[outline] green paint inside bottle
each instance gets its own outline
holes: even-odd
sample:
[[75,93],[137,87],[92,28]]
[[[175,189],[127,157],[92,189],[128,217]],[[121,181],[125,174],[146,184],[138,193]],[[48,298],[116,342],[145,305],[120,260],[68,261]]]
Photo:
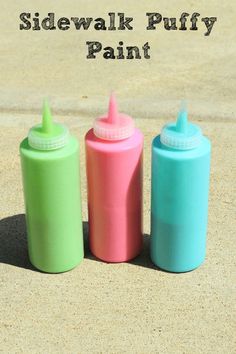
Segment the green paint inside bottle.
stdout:
[[49,106],[47,101],[44,102],[42,123],[30,129],[28,137],[23,140],[20,145],[20,151],[24,194],[26,214],[27,232],[29,257],[32,264],[41,271],[52,273],[58,273],[67,271],[78,265],[83,260],[83,240],[81,206],[79,162],[79,145],[77,139],[69,134],[68,130],[64,125],[53,122]]

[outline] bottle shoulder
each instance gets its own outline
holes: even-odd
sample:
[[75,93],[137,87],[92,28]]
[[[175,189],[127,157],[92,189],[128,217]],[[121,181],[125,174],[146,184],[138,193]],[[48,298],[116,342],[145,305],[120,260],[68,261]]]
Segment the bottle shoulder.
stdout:
[[152,150],[153,154],[156,154],[161,155],[167,158],[174,159],[187,159],[196,157],[207,154],[210,154],[211,150],[211,143],[209,139],[204,136],[202,137],[202,141],[199,147],[193,149],[187,150],[178,150],[170,149],[162,144],[160,140],[160,134],[153,139],[152,144]]
[[54,159],[63,157],[68,156],[72,154],[77,152],[79,149],[79,144],[77,138],[73,136],[70,136],[69,139],[68,143],[63,147],[59,149],[47,151],[39,150],[37,150],[31,147],[28,142],[28,138],[26,137],[21,143],[19,149],[20,149],[20,153],[25,156],[37,159]]
[[91,129],[86,133],[85,138],[85,145],[93,149],[106,152],[113,152],[132,149],[138,147],[143,146],[143,142],[144,138],[142,133],[139,129],[135,128],[134,134],[130,137],[126,139],[120,140],[104,140],[99,138],[94,134],[93,129]]

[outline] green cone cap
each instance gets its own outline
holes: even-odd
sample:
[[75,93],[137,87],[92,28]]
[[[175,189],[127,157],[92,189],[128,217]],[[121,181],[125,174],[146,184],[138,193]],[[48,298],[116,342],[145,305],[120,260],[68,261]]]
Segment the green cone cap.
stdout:
[[40,150],[53,150],[58,149],[66,145],[68,141],[69,136],[69,132],[68,128],[61,124],[53,122],[51,113],[49,105],[46,99],[44,102],[43,108],[42,123],[31,128],[28,135],[28,141],[30,146],[35,149]]

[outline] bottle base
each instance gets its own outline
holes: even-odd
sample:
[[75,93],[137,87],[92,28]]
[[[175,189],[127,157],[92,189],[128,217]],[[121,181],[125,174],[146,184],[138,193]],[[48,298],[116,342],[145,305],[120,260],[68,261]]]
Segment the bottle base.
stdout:
[[179,267],[175,266],[175,267],[168,266],[164,266],[153,260],[152,257],[150,257],[153,264],[159,268],[161,270],[170,273],[187,273],[195,270],[201,266],[204,262],[204,259],[200,262],[196,264],[191,266]]
[[54,274],[59,274],[68,272],[76,268],[83,261],[84,257],[79,260],[79,261],[74,264],[67,267],[64,267],[60,268],[60,267],[53,269],[49,269],[48,267],[44,267],[40,266],[35,263],[29,258],[30,262],[33,266],[35,268],[39,271],[43,273]]
[[130,261],[134,259],[140,255],[141,251],[141,248],[140,250],[133,255],[132,255],[128,257],[119,257],[121,258],[113,257],[105,257],[98,255],[94,251],[90,250],[93,256],[97,258],[97,259],[107,263],[125,263]]

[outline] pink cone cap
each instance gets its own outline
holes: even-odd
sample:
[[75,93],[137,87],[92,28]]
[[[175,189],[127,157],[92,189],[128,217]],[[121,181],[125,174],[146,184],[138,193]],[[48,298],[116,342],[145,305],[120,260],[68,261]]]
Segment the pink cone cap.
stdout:
[[116,99],[114,94],[112,93],[110,97],[108,115],[100,117],[95,120],[93,129],[96,136],[102,139],[107,140],[120,140],[125,139],[133,135],[134,131],[134,123],[133,119],[129,116],[118,112]]

